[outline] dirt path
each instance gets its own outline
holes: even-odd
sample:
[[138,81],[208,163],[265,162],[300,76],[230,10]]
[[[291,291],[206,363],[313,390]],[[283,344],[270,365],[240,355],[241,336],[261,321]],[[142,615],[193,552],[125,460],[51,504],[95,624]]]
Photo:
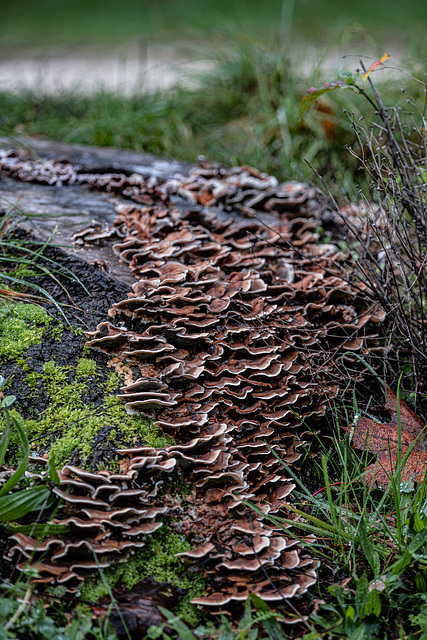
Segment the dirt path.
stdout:
[[107,49],[94,47],[43,49],[30,48],[26,50],[11,51],[0,50],[0,89],[16,92],[25,89],[34,89],[49,94],[65,91],[76,91],[90,93],[100,89],[128,94],[165,89],[180,83],[190,84],[195,82],[194,75],[207,70],[213,66],[213,62],[207,58],[197,57],[196,53],[190,54],[180,45],[147,43],[144,47],[132,44]]
[[[128,95],[166,89],[177,85],[196,86],[198,75],[213,69],[219,58],[217,53],[224,48],[224,43],[196,39],[191,42],[187,41],[130,43],[111,47],[88,45],[72,47],[13,49],[0,49],[0,89],[15,92],[30,90],[49,95],[69,91],[90,94],[101,89]],[[309,77],[316,71],[322,70],[321,77],[334,77],[343,69],[355,69],[360,61],[356,51],[362,54],[366,64],[375,61],[380,53],[371,43],[347,44],[343,46],[320,47],[300,41],[293,45],[290,54],[290,63],[295,72]],[[403,52],[401,46],[395,44],[387,48],[393,59],[393,66],[402,66]],[[401,74],[388,70],[387,77],[394,73],[398,79]]]

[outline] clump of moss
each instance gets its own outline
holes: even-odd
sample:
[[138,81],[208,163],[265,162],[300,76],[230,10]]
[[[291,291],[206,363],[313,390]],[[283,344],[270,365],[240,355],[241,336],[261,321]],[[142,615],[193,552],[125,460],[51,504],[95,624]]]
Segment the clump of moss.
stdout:
[[80,358],[77,364],[75,375],[76,379],[80,379],[84,377],[96,376],[97,370],[96,364],[93,360],[86,358]]
[[51,335],[52,339],[56,340],[60,342],[61,342],[62,339],[63,325],[59,323],[56,326],[51,329]]
[[43,375],[39,373],[35,372],[31,372],[22,380],[32,389],[36,389],[39,384],[43,378]]
[[[41,381],[50,402],[46,410],[37,418],[28,418],[23,421],[29,440],[46,435],[46,440],[37,440],[37,446],[49,446],[49,434],[53,432],[50,445],[50,454],[58,465],[68,462],[73,457],[73,462],[90,469],[108,468],[112,470],[118,470],[118,460],[114,449],[130,446],[136,442],[158,448],[173,444],[173,439],[163,434],[150,419],[142,415],[129,415],[126,411],[123,402],[115,396],[122,382],[116,372],[111,373],[103,380],[94,361],[87,358],[79,358],[76,367],[58,366],[53,360],[44,363],[43,374],[31,373],[24,380],[33,388],[39,387]],[[104,457],[98,451],[100,443],[106,446],[107,452]],[[94,381],[98,386],[93,394]],[[98,457],[94,458],[94,451]]]
[[[152,577],[156,582],[168,584],[186,591],[186,595],[181,599],[174,611],[186,622],[194,626],[200,622],[201,612],[190,602],[194,598],[199,597],[206,592],[207,583],[201,575],[187,572],[188,565],[174,555],[192,548],[186,537],[176,533],[165,523],[159,531],[147,537],[145,546],[133,552],[125,563],[115,564],[104,571],[104,578],[112,589],[122,583],[128,589],[132,589],[134,585],[148,577]],[[102,597],[109,593],[104,581],[100,578],[87,579],[82,588],[82,599],[97,602]]]
[[17,360],[31,347],[41,342],[43,334],[47,327],[51,323],[52,319],[42,307],[33,304],[19,303],[9,307],[4,304],[0,304],[0,360]]

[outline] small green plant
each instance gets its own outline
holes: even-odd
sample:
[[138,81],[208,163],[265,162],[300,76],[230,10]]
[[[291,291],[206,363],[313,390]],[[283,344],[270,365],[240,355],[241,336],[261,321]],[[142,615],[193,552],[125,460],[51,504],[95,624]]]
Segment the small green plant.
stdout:
[[16,469],[11,476],[0,488],[0,523],[17,520],[28,514],[36,511],[40,512],[44,509],[49,509],[58,501],[56,496],[52,493],[49,483],[59,484],[59,479],[52,457],[49,463],[49,471],[43,482],[39,482],[13,492],[23,477],[28,464],[30,451],[28,439],[20,420],[16,415],[11,415],[9,408],[16,400],[15,396],[10,395],[3,398],[0,405],[4,418],[4,429],[0,439],[0,466],[4,462],[12,430],[15,429],[21,446],[21,458]]
[[76,606],[71,619],[65,612],[61,612],[61,598],[59,594],[50,593],[49,604],[39,598],[30,582],[29,577],[18,580],[15,584],[5,581],[0,585],[1,592],[0,599],[0,640],[8,640],[16,638],[29,638],[33,640],[116,640],[117,636],[106,619],[101,625],[94,620],[92,612],[83,606]]
[[[181,618],[162,607],[158,607],[168,621],[161,627],[150,627],[146,639],[154,639],[171,640],[179,638],[181,640],[209,640],[213,639],[224,640],[257,640],[263,638],[267,640],[286,640],[286,636],[283,631],[279,621],[280,617],[269,608],[267,604],[253,593],[245,603],[244,614],[236,625],[235,619],[231,622],[225,615],[221,615],[221,624],[217,625],[199,626],[193,631],[185,624]],[[165,627],[171,627],[178,634],[172,636],[165,631]]]

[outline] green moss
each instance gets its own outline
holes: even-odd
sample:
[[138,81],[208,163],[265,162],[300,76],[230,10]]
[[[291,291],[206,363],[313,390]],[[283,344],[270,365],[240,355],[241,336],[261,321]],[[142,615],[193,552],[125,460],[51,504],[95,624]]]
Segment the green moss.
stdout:
[[[9,312],[1,313],[0,330],[0,360],[17,360],[32,346],[41,342],[42,336],[45,330],[52,320],[45,310],[35,304],[19,303],[9,309]],[[1,311],[8,310],[3,303]]]
[[80,358],[77,364],[76,371],[76,379],[81,379],[79,378],[86,377],[95,376],[97,372],[96,371],[96,364],[93,360],[86,358]]
[[52,328],[51,331],[51,337],[55,340],[59,341],[59,343],[62,339],[62,335],[63,327],[61,324],[58,324],[58,325]]
[[[131,445],[136,441],[155,447],[163,447],[173,443],[173,439],[165,435],[153,425],[152,421],[142,415],[130,415],[126,412],[123,401],[119,400],[115,395],[122,382],[117,373],[110,373],[105,381],[99,383],[98,397],[102,397],[102,406],[96,406],[94,402],[89,400],[89,387],[99,375],[96,364],[92,359],[80,358],[75,368],[58,366],[54,361],[45,362],[42,374],[30,373],[24,380],[32,388],[38,387],[41,379],[50,402],[49,406],[37,419],[27,418],[23,423],[30,440],[56,431],[54,439],[50,447],[50,452],[58,465],[68,461],[73,453],[77,452],[83,466],[87,466],[88,457],[94,452],[94,443],[101,430],[103,434],[99,442],[111,444],[110,450]],[[118,459],[115,455],[112,460],[99,460],[101,467],[118,470]],[[44,444],[50,443],[47,436]]]
[[[115,564],[104,571],[104,577],[112,589],[121,583],[130,589],[140,581],[151,576],[155,580],[160,583],[165,583],[188,591],[174,610],[188,624],[195,625],[200,622],[201,614],[197,608],[191,604],[191,600],[202,595],[206,592],[206,582],[202,576],[192,573],[187,573],[188,565],[174,555],[189,550],[193,548],[185,537],[174,532],[165,524],[160,530],[147,538],[145,547],[134,551],[126,562],[121,564]],[[82,599],[96,602],[108,593],[104,582],[100,577],[86,580],[82,590]]]
[[30,388],[34,389],[38,386],[39,380],[40,382],[43,378],[42,374],[35,372],[30,372],[26,378],[24,378],[23,382],[27,384]]
[[43,377],[48,394],[52,396],[56,392],[60,392],[62,387],[67,386],[67,392],[70,385],[67,385],[67,373],[68,367],[61,367],[57,366],[55,362],[52,360],[45,363],[43,367]]
[[106,391],[110,393],[114,393],[116,391],[120,384],[120,377],[117,373],[113,371],[108,374],[106,384]]
[[25,267],[18,268],[15,273],[15,276],[20,279],[24,279],[27,277],[32,277],[40,275],[35,269],[32,269],[28,267],[24,266]]

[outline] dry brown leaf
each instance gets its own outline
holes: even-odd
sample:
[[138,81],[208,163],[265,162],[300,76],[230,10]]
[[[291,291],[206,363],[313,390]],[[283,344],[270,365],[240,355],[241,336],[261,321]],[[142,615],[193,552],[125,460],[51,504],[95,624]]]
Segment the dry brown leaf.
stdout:
[[123,474],[126,474],[129,468],[131,462],[131,458],[127,457],[125,457],[121,459],[119,463],[120,469]]
[[[119,640],[138,640],[146,635],[150,626],[162,626],[166,620],[159,610],[159,605],[169,609],[175,604],[180,601],[185,593],[182,589],[174,587],[165,583],[156,583],[153,578],[149,577],[136,585],[130,592],[123,585],[114,592],[116,606],[112,608],[109,598],[103,598],[99,604],[91,607],[95,617],[104,620],[107,616],[109,622],[115,631]],[[172,629],[166,627],[165,633],[172,633]]]
[[[385,407],[390,414],[391,420],[387,423],[380,423],[366,417],[360,419],[354,430],[352,441],[352,445],[355,449],[364,450],[377,454],[377,461],[368,466],[366,470],[365,481],[369,485],[374,478],[374,485],[383,487],[389,484],[391,475],[395,472],[398,463],[399,445],[398,402],[397,394],[386,385],[385,393],[386,397]],[[427,468],[427,461],[426,440],[425,436],[426,426],[402,400],[400,400],[401,446],[401,460],[411,448],[411,452],[401,472],[401,481],[422,481]],[[342,427],[350,434],[353,428],[352,426]]]

